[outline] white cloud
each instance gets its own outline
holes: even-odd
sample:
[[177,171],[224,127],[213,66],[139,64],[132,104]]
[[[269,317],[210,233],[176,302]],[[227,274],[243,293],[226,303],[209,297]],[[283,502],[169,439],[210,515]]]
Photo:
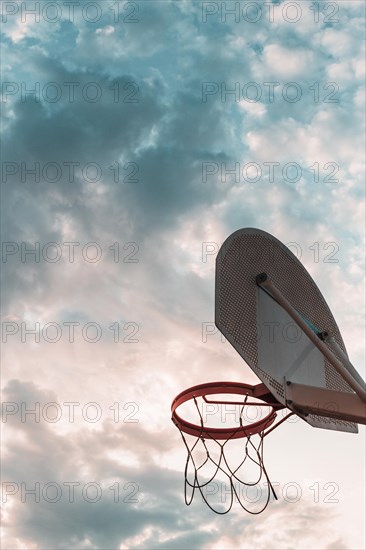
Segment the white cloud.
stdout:
[[270,75],[276,75],[280,78],[286,78],[288,79],[300,77],[305,73],[307,68],[312,65],[314,57],[312,52],[301,48],[291,49],[278,44],[269,44],[264,47],[263,56],[265,64],[265,68]]
[[116,28],[111,25],[104,26],[106,27],[96,29],[96,34],[109,35],[114,33]]

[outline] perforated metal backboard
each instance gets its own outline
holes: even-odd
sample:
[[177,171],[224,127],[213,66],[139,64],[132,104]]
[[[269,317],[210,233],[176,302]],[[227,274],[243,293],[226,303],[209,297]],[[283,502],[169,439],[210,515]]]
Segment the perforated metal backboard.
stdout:
[[[258,229],[247,228],[236,231],[223,243],[216,260],[215,321],[217,327],[272,393],[282,404],[286,404],[285,395],[285,379],[304,384],[352,393],[352,389],[279,304],[263,289],[256,284],[256,275],[265,272],[277,288],[312,328],[331,333],[343,351],[347,353],[340,331],[326,302],[317,286],[303,265],[287,247],[271,235]],[[311,414],[303,419],[313,426],[341,431],[358,432],[356,423]]]

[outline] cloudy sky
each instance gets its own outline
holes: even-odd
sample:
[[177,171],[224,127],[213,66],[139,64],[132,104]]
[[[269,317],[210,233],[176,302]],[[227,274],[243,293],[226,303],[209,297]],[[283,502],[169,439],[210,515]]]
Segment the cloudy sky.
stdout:
[[[272,233],[294,251],[317,282],[337,320],[354,366],[365,377],[364,362],[364,144],[364,3],[360,1],[320,2],[204,2],[180,0],[42,2],[2,2],[2,231],[3,251],[2,320],[3,548],[10,549],[148,549],[155,548],[362,549],[365,545],[365,429],[357,435],[313,429],[301,421],[288,423],[266,439],[266,465],[279,497],[261,516],[246,515],[237,505],[228,516],[215,516],[198,497],[186,508],[183,494],[184,446],[169,417],[172,397],[190,385],[223,379],[256,383],[255,375],[218,333],[204,337],[204,327],[214,328],[214,258],[224,238],[241,227],[256,227]],[[300,499],[287,492],[289,482]]]

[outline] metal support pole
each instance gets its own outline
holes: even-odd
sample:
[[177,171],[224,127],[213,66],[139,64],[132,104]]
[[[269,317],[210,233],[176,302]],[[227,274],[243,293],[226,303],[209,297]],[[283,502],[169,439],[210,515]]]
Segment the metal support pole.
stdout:
[[256,276],[257,285],[267,290],[279,304],[291,317],[295,322],[308,337],[319,350],[328,360],[364,403],[366,403],[366,397],[365,382],[361,385],[334,354],[325,344],[310,328],[304,320],[277,288],[276,288],[268,277],[266,273],[262,273]]

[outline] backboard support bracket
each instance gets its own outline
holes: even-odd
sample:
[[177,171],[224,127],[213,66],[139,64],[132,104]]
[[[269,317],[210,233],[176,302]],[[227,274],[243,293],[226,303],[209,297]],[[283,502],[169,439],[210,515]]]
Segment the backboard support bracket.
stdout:
[[366,424],[366,406],[356,393],[346,392],[295,383],[285,379],[285,384],[286,400],[288,408],[305,416],[309,414],[313,414],[362,424]]

